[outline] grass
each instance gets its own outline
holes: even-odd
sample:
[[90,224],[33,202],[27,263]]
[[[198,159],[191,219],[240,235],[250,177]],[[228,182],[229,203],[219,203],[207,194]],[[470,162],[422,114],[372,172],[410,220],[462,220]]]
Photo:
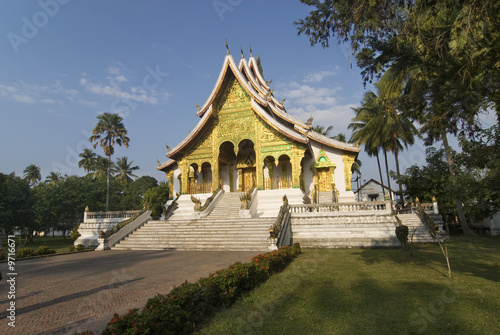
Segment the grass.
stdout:
[[402,334],[497,334],[500,327],[500,257],[498,237],[459,237],[446,241],[450,256],[452,276],[449,280],[446,261],[437,244],[418,244],[412,255],[400,249],[307,249],[282,272],[273,276],[265,283],[229,308],[217,314],[198,334]]
[[[50,237],[46,236],[42,237],[34,237],[33,243],[26,241],[21,236],[16,236],[15,238],[16,248],[17,251],[20,248],[32,248],[35,250],[40,246],[48,246],[52,249],[56,249],[56,253],[61,253],[68,252],[68,248],[74,244],[74,240],[69,237],[64,238],[62,237]],[[8,249],[7,240],[7,236],[2,236],[3,256],[8,252],[7,247]]]

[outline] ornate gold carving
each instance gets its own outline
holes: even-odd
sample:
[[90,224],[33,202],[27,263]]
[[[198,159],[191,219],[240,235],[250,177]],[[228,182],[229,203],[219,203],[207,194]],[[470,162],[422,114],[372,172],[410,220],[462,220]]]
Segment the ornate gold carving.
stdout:
[[228,84],[228,89],[226,89],[222,98],[222,105],[220,109],[234,108],[248,106],[250,103],[250,98],[240,85],[237,80],[233,78]]
[[345,179],[346,191],[351,191],[352,187],[351,185],[352,171],[352,165],[355,161],[356,156],[351,155],[347,154],[343,154],[342,156],[344,165],[344,175]]

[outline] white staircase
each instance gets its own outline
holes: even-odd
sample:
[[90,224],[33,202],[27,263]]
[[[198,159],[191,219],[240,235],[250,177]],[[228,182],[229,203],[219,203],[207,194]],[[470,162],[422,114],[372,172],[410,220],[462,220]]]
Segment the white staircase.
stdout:
[[292,225],[293,243],[299,242],[303,248],[362,248],[385,247],[393,247],[401,245],[395,236],[396,218],[390,215],[373,217],[363,216],[349,216],[335,215],[331,213],[320,217],[294,217],[292,214]]
[[318,192],[319,197],[318,195],[319,201],[317,202],[321,204],[332,203],[333,201],[332,197],[332,193],[331,191],[327,191],[325,192]]
[[414,213],[410,214],[398,214],[398,218],[401,220],[402,224],[408,226],[409,232],[408,241],[411,242],[413,237],[413,242],[435,242],[435,240],[432,236],[428,230],[426,226],[420,219],[418,215]]
[[116,245],[112,250],[165,250],[169,249],[188,250],[203,250],[264,251],[269,250],[269,228],[274,222],[276,218],[258,218],[244,219],[239,217],[239,210],[240,206],[239,193],[232,193],[226,192],[209,215],[205,218],[197,220],[185,219],[177,219],[173,216],[167,221],[150,221]]
[[[292,215],[292,225],[293,243],[298,242],[303,248],[363,248],[386,247],[397,247],[401,245],[396,236],[395,229],[397,225],[397,221],[395,216],[390,214],[384,215],[344,215],[331,213],[326,215],[312,217],[302,216],[297,217]],[[409,230],[409,243],[413,235],[413,242],[434,242],[435,240],[416,214],[400,214],[398,216],[404,225],[408,226]]]

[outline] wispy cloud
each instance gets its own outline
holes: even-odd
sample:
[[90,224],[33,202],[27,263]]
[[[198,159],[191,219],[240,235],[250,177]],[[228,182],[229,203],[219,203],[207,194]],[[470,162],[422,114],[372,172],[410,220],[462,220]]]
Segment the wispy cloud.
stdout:
[[9,85],[0,84],[0,96],[6,97],[16,102],[32,104],[40,103],[47,104],[57,104],[61,105],[64,104],[64,100],[73,101],[78,94],[78,91],[73,89],[68,89],[62,86],[62,85],[59,81],[49,85],[37,85],[29,84],[23,81],[22,81]]
[[320,77],[324,78],[327,74],[323,73],[321,74],[317,73],[317,76],[311,75],[304,78],[302,82],[292,82],[285,84],[279,84],[277,90],[279,94],[286,98],[285,106],[288,113],[304,121],[313,116],[313,125],[334,126],[332,134],[341,132],[348,133],[347,127],[354,115],[351,108],[356,106],[353,104],[342,104],[341,101],[342,88],[339,84],[333,87],[327,87],[322,85],[318,85]]
[[325,77],[331,76],[335,76],[337,73],[338,72],[331,71],[319,71],[312,73],[305,76],[304,81],[304,82],[309,83],[318,83],[322,81]]

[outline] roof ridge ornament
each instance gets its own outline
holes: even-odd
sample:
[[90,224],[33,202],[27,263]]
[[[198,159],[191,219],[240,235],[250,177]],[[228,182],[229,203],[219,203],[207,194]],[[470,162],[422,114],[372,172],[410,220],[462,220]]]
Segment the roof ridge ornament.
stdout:
[[226,37],[225,43],[227,51],[227,55],[230,55],[228,44],[227,39]]
[[244,59],[244,55],[243,50],[241,45],[240,44],[241,58]]
[[251,43],[250,46],[250,57],[252,58],[253,57]]

